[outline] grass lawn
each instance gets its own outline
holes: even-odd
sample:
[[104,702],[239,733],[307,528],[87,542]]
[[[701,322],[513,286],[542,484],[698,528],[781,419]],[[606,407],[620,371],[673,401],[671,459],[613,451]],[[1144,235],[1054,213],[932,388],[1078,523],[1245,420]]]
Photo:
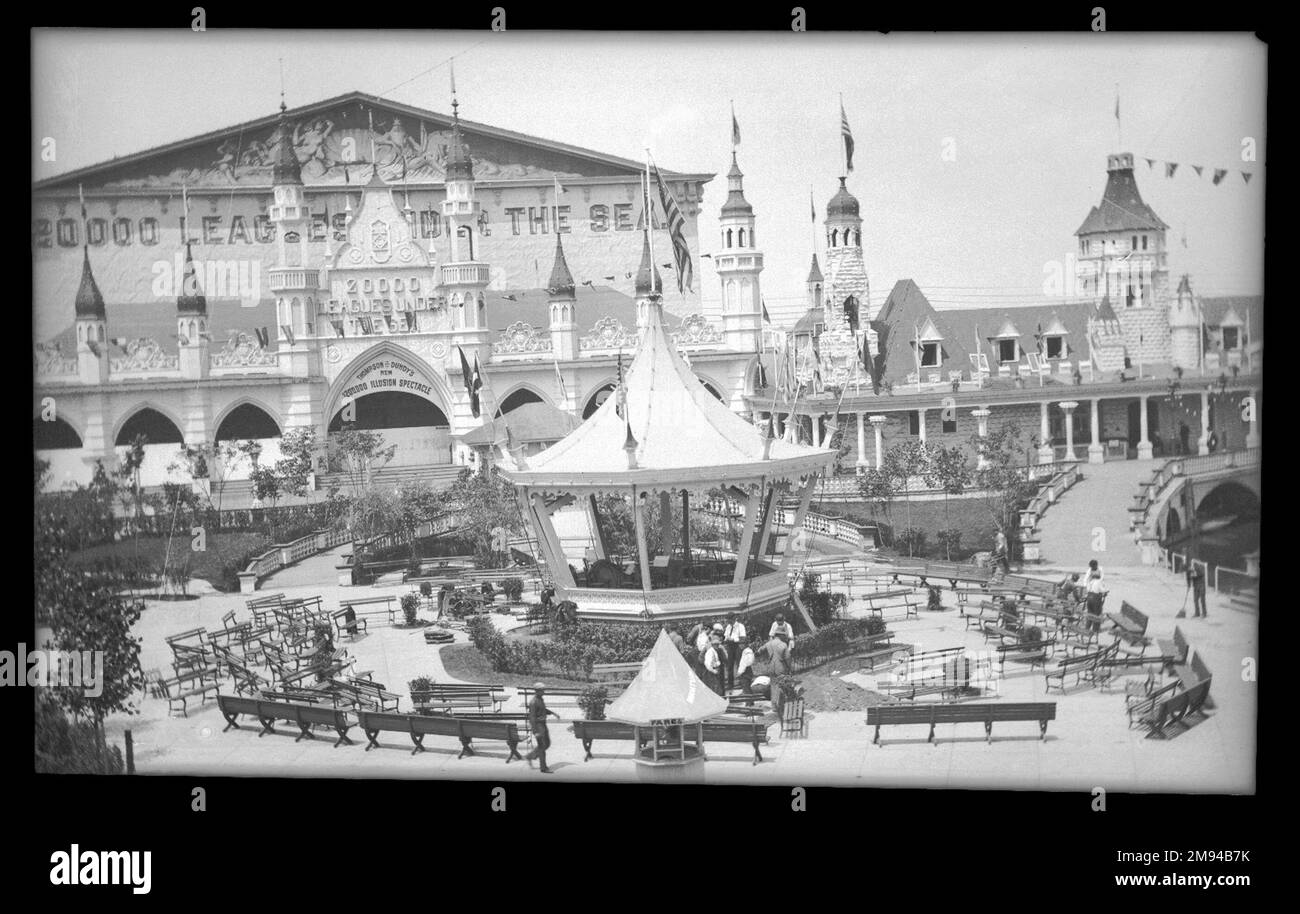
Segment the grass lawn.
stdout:
[[891,505],[888,513],[878,511],[875,506],[864,502],[826,504],[824,510],[828,513],[844,513],[862,521],[881,521],[892,525],[896,536],[909,527],[921,530],[927,535],[926,552],[930,558],[943,558],[943,550],[937,538],[940,529],[956,529],[961,531],[961,555],[966,558],[975,551],[987,551],[993,548],[995,528],[986,504],[982,498],[952,498],[945,502],[941,500],[911,502],[910,509],[904,499],[897,499]]
[[[272,541],[265,534],[242,531],[208,534],[205,552],[191,552],[191,539],[188,533],[172,537],[169,561],[174,564],[188,554],[191,578],[203,579],[220,587],[222,566],[255,549],[266,548]],[[73,554],[75,560],[88,562],[113,557],[129,560],[140,559],[148,563],[150,567],[161,569],[164,559],[168,554],[168,538],[159,536],[142,536],[98,545]]]

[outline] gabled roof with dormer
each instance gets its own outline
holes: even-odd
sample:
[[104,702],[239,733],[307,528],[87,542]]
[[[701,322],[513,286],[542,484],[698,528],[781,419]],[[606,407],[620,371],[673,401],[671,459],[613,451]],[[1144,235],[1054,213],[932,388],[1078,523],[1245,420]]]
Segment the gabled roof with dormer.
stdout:
[[[453,128],[452,116],[357,91],[284,111],[304,185],[337,187],[364,181],[375,164],[385,181],[415,184],[443,184]],[[191,191],[219,187],[271,188],[280,144],[276,142],[281,113],[277,111],[266,116],[35,181],[36,192],[74,191],[80,182],[89,195],[99,191],[178,190],[184,182]],[[579,181],[585,177],[639,179],[645,164],[594,150],[462,119],[459,124],[472,158],[476,183],[549,184],[554,177]],[[709,181],[713,173],[660,170],[667,180]]]

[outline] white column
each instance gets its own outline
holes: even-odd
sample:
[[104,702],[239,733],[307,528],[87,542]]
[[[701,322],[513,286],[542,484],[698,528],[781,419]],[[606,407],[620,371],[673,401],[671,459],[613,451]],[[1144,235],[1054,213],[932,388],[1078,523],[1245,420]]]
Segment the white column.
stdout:
[[[977,419],[978,427],[978,434],[981,439],[986,438],[988,433],[988,421],[991,411],[986,407],[982,407],[972,411],[971,415]],[[981,452],[978,457],[977,466],[980,469],[986,468],[988,464],[987,457]]]
[[869,420],[873,427],[874,433],[875,467],[878,471],[882,468],[883,460],[883,451],[882,428],[886,421],[885,415],[872,415]]
[[[783,572],[787,571],[793,555],[792,549],[795,539],[802,529],[805,516],[810,503],[812,492],[818,480],[817,474],[810,474],[803,486],[799,496],[800,500],[793,522],[788,532],[784,551],[779,570]],[[773,504],[773,513],[777,506]]]
[[1100,429],[1100,398],[1095,398],[1091,401],[1090,424],[1090,436],[1091,440],[1088,449],[1088,463],[1100,464],[1104,462],[1104,448],[1101,442]]
[[746,510],[744,531],[738,552],[735,570],[733,577],[733,584],[739,584],[744,582],[747,569],[749,554],[752,549],[762,501],[762,489],[756,489],[749,499]]
[[865,415],[860,412],[856,414],[857,432],[857,457],[856,464],[858,472],[861,473],[867,465],[865,454]]
[[1054,452],[1050,442],[1049,410],[1049,404],[1046,400],[1040,404],[1040,445],[1038,451],[1039,463],[1050,463],[1054,457]]
[[1198,455],[1203,456],[1210,454],[1208,443],[1211,432],[1210,425],[1209,390],[1204,390],[1201,394],[1201,407],[1200,411],[1201,423],[1201,433],[1197,440]]
[[813,444],[817,447],[822,447],[823,443],[822,417],[813,415],[810,419]]
[[1063,401],[1059,405],[1065,414],[1066,448],[1066,460],[1075,460],[1073,436],[1072,414],[1074,409],[1079,405],[1077,401]]
[[1256,389],[1253,388],[1248,391],[1251,403],[1249,422],[1249,428],[1246,438],[1245,443],[1248,448],[1258,447],[1260,443],[1260,437],[1258,425],[1258,402]]
[[1149,460],[1153,458],[1153,448],[1149,438],[1148,407],[1148,394],[1139,396],[1140,424],[1140,439],[1138,445],[1138,460]]
[[924,444],[926,440],[926,409],[918,409],[918,420],[919,440]]
[[643,593],[651,590],[651,583],[650,564],[648,554],[647,535],[642,503],[639,493],[633,487],[632,498],[632,507],[635,524],[635,531],[638,543],[638,555],[642,581]]

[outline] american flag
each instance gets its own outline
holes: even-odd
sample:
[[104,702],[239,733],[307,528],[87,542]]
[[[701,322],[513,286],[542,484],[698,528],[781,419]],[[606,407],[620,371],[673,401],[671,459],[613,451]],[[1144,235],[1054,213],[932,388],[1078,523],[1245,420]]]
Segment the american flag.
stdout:
[[669,232],[673,247],[679,290],[683,295],[686,289],[692,289],[693,269],[689,248],[684,237],[683,231],[685,220],[671,191],[663,180],[656,165],[653,169],[662,207],[667,218]]
[[848,172],[853,172],[853,167],[852,160],[854,149],[854,142],[853,138],[845,110],[841,98],[841,132],[844,140],[846,160],[846,168]]

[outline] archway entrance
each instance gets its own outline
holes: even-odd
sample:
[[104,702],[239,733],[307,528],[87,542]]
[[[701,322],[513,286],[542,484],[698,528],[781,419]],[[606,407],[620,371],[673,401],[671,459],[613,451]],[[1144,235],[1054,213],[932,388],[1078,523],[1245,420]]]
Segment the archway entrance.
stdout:
[[545,402],[543,397],[528,388],[519,388],[508,395],[502,400],[497,413],[498,417],[508,413],[521,406],[531,403],[541,403]]
[[584,421],[590,418],[608,398],[616,388],[615,382],[609,382],[596,389],[590,396],[584,408],[582,417]]
[[335,448],[337,437],[346,427],[360,431],[372,431],[381,434],[384,447],[395,446],[395,451],[387,466],[407,466],[452,463],[452,445],[449,422],[444,412],[431,401],[415,394],[396,391],[382,391],[363,395],[350,403],[343,404],[332,416],[327,429],[331,450]]

